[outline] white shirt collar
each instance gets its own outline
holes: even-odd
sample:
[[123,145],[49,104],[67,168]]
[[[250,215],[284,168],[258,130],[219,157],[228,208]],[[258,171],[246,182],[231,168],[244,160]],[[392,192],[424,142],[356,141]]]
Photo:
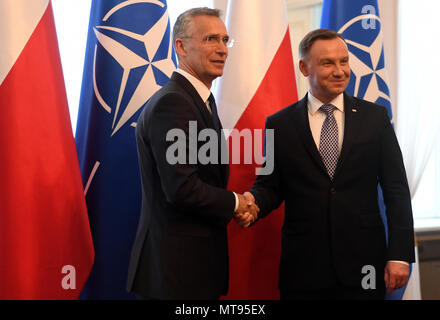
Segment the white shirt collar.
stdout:
[[[309,90],[308,95],[308,103],[309,111],[313,116],[317,110],[318,111],[321,106],[325,104],[311,94]],[[336,108],[342,112],[344,112],[344,97],[343,93],[341,93],[334,99],[328,104],[333,104]]]
[[184,70],[178,68],[176,71],[186,78],[193,86],[201,97],[202,101],[206,103],[211,93],[211,92],[206,86],[203,82]]

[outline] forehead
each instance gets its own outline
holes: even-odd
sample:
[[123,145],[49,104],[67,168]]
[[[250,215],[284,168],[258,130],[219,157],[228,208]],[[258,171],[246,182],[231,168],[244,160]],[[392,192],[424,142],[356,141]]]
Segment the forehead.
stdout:
[[339,38],[334,38],[336,39],[331,39],[327,40],[321,39],[316,40],[312,45],[309,52],[309,56],[312,58],[322,59],[325,58],[340,58],[348,56],[348,50],[347,46],[343,40]]
[[218,34],[223,35],[227,34],[227,31],[225,25],[221,19],[215,16],[199,15],[192,18],[190,25],[190,29],[192,34]]

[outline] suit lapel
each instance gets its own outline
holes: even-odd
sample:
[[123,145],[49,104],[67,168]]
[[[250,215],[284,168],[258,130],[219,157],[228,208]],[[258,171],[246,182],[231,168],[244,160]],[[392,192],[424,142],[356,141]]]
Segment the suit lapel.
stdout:
[[194,105],[198,112],[201,116],[204,122],[205,126],[210,128],[214,128],[214,123],[213,125],[212,117],[207,108],[204,102],[196,90],[190,82],[182,75],[176,72],[175,71],[172,75],[171,79],[179,84],[192,98],[194,102]]
[[343,142],[340,156],[338,162],[334,177],[336,179],[337,175],[347,158],[350,152],[355,136],[356,138],[357,131],[360,125],[360,113],[361,111],[357,105],[354,98],[348,95],[344,91],[344,113],[345,117],[344,134]]
[[304,98],[297,103],[297,107],[293,109],[293,113],[292,114],[295,125],[296,130],[302,141],[305,148],[311,157],[324,173],[328,175],[327,171],[314,141],[313,136],[311,132],[308,115],[307,94]]
[[[338,173],[349,155],[354,139],[356,136],[358,128],[360,125],[359,109],[355,102],[354,98],[344,93],[344,116],[345,120],[344,131],[344,137],[340,155],[334,177],[335,180],[338,174]],[[292,114],[298,134],[301,138],[306,149],[311,157],[326,175],[328,174],[319,152],[314,141],[311,131],[308,117],[307,94],[304,98],[298,102],[297,107],[294,109]]]

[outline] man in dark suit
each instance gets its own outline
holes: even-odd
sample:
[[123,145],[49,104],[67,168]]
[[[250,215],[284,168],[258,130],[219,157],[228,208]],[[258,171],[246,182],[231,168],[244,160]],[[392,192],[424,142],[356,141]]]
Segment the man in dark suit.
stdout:
[[[338,34],[329,30],[320,29],[308,33],[300,44],[300,71],[308,78],[309,92],[303,99],[267,118],[266,129],[274,129],[274,145],[266,145],[266,152],[273,152],[275,162],[273,174],[258,176],[250,192],[245,196],[254,197],[262,218],[285,201],[285,216],[282,232],[282,250],[279,277],[280,299],[384,299],[386,286],[390,292],[405,285],[409,275],[409,263],[414,261],[414,236],[410,195],[400,149],[385,107],[347,95],[344,91],[348,84],[350,73],[348,49],[344,39]],[[382,188],[385,201],[388,227],[388,245],[378,205],[378,183]]]
[[[234,216],[241,226],[247,226],[253,219],[258,209],[255,205],[250,206],[244,196],[226,190],[230,166],[224,160],[228,156],[220,150],[225,143],[221,125],[210,89],[213,80],[222,75],[230,41],[225,25],[219,17],[219,10],[206,8],[196,8],[187,11],[178,17],[173,30],[173,41],[179,60],[179,67],[166,85],[151,97],[140,116],[136,130],[137,144],[143,191],[142,210],[129,268],[127,288],[142,298],[151,299],[217,299],[228,292],[228,258],[227,225]],[[200,140],[202,130],[215,145],[206,152],[206,143]],[[183,152],[179,155],[176,160],[175,151]]]

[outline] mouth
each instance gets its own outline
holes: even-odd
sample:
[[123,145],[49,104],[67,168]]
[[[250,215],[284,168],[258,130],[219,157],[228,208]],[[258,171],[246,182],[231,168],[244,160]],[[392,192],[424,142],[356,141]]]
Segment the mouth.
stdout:
[[334,80],[330,82],[334,84],[337,85],[343,85],[345,84],[345,80]]
[[225,64],[225,60],[211,60],[211,62],[215,65],[223,67]]

